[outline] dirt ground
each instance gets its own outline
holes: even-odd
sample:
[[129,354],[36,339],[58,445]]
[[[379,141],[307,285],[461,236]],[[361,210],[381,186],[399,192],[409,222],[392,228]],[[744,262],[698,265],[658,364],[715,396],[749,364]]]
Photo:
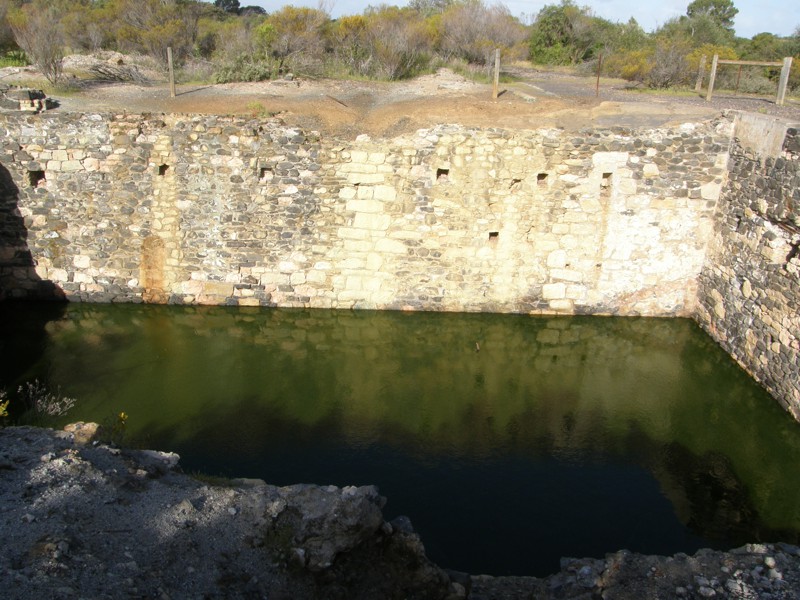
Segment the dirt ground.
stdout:
[[[595,79],[540,71],[524,66],[508,68],[515,81],[501,84],[499,98],[493,100],[491,85],[476,83],[446,69],[403,82],[381,82],[298,79],[211,85],[178,84],[176,97],[170,98],[168,83],[158,73],[152,74],[146,85],[98,81],[85,78],[88,57],[73,57],[65,70],[76,89],[65,94],[53,96],[59,104],[58,110],[239,115],[262,117],[277,115],[286,123],[329,135],[352,137],[365,133],[375,137],[392,137],[435,125],[452,123],[483,128],[530,129],[553,127],[575,130],[591,126],[656,127],[672,123],[706,119],[726,109],[748,110],[772,114],[800,122],[800,103],[790,100],[784,108],[765,98],[717,96],[709,104],[697,95],[653,94],[626,90],[627,83],[619,80],[603,80],[595,97]],[[38,74],[29,66],[23,69],[9,68],[0,70],[0,83],[36,86]]]

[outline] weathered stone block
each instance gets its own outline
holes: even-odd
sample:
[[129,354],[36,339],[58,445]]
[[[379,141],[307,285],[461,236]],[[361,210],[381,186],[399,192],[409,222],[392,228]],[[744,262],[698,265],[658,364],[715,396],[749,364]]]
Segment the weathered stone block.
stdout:
[[86,255],[75,255],[72,260],[73,266],[79,269],[86,269],[90,267],[91,263],[91,258]]
[[393,239],[387,238],[380,238],[375,245],[375,250],[380,253],[399,254],[407,254],[407,246],[403,243]]
[[574,309],[574,304],[572,300],[568,299],[554,299],[549,302],[549,307],[555,311],[568,313],[572,313]]
[[395,201],[397,197],[397,193],[396,189],[390,186],[386,185],[379,185],[374,187],[374,199],[383,202],[391,202]]
[[349,200],[346,205],[346,210],[361,213],[378,213],[383,212],[384,205],[381,201],[365,199],[356,199],[352,200]]
[[370,235],[368,231],[364,229],[342,227],[338,229],[338,235],[340,238],[353,239],[363,240],[368,239]]
[[380,214],[359,212],[355,214],[354,223],[354,227],[359,228],[376,231],[384,231],[388,229],[391,221],[391,216],[384,214]]
[[566,251],[560,249],[552,252],[548,255],[547,260],[547,267],[552,268],[559,269],[564,268],[567,262],[567,256]]
[[566,285],[563,283],[551,283],[542,285],[542,295],[543,299],[547,300],[562,299],[566,297]]

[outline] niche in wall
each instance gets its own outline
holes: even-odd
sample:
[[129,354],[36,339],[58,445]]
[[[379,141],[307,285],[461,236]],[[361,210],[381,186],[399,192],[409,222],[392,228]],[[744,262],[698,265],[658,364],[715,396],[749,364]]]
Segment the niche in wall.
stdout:
[[601,191],[601,195],[605,196],[610,195],[612,184],[612,173],[608,172],[603,172],[600,185]]
[[46,181],[45,170],[32,170],[28,172],[28,182],[31,187],[37,187]]
[[447,182],[449,178],[449,169],[443,168],[438,168],[436,171],[436,182]]
[[258,177],[259,182],[264,183],[270,181],[274,178],[274,174],[272,168],[266,167],[260,167]]

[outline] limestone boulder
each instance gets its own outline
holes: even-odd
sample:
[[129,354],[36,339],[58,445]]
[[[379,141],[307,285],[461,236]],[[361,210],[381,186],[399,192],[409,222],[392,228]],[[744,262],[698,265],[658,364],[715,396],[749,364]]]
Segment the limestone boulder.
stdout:
[[301,484],[278,489],[283,509],[274,517],[273,524],[276,530],[292,531],[291,545],[294,558],[311,571],[320,571],[330,567],[338,554],[352,550],[376,534],[383,524],[382,509],[386,501],[375,486],[350,487],[320,486]]

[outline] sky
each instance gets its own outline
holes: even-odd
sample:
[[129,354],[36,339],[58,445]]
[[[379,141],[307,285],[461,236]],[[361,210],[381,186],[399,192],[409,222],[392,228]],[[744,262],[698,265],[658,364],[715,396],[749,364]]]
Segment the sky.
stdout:
[[[734,0],[734,6],[739,10],[734,23],[736,34],[741,37],[750,38],[758,33],[767,32],[782,36],[790,36],[800,24],[800,0]],[[670,19],[685,14],[687,6],[692,0],[576,0],[576,4],[589,7],[595,15],[616,22],[626,22],[633,16],[647,32],[655,30]],[[332,17],[359,14],[369,5],[387,4],[400,6],[407,4],[407,0],[323,0],[322,4]],[[505,4],[513,14],[528,22],[547,4],[558,4],[560,0],[505,0]],[[316,0],[240,0],[241,5],[260,5],[271,13],[287,3],[299,6],[319,7],[320,2]],[[483,0],[487,5],[496,4],[491,0]]]

